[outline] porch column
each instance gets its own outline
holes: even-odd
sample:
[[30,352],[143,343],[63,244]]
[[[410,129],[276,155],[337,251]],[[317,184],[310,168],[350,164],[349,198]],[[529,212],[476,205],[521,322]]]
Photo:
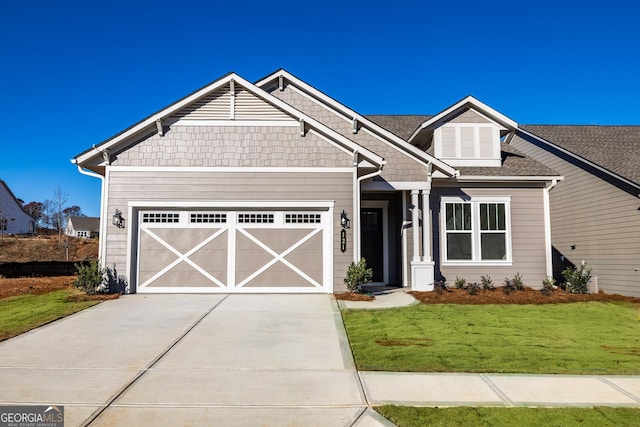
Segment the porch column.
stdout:
[[413,251],[412,262],[420,262],[420,252],[419,213],[419,190],[412,190],[411,193],[412,215],[412,221],[413,243]]
[[429,211],[430,204],[429,202],[430,190],[422,190],[422,236],[423,252],[422,261],[428,262],[432,261],[431,252],[431,245],[432,245],[430,233],[430,229],[431,225]]
[[[417,291],[433,291],[434,287],[434,262],[431,260],[430,239],[429,197],[430,193],[430,189],[422,189],[422,233],[420,232],[419,213],[419,200],[420,190],[412,190],[411,194],[413,207],[412,214],[413,242],[414,254],[411,263],[411,289]],[[422,240],[423,256],[420,256],[420,240]]]

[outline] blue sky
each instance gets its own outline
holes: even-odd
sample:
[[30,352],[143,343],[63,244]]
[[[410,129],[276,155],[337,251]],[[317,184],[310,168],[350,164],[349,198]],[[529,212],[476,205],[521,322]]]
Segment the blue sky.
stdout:
[[154,1],[22,1],[3,4],[0,20],[2,55],[0,62],[0,176],[24,202],[50,200],[58,186],[69,195],[68,205],[79,205],[87,216],[99,216],[100,180],[79,174],[69,159],[167,105],[232,70],[253,82],[281,67],[362,114],[434,114],[470,94],[521,124],[640,124],[640,24],[640,3],[631,0],[600,2],[545,0],[533,2],[495,1],[368,1],[278,2]]

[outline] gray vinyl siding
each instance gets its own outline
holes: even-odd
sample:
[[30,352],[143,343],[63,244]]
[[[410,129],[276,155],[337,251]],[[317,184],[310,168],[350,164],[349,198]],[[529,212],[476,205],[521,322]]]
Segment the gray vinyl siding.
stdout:
[[346,117],[339,115],[322,105],[293,89],[288,84],[283,91],[276,89],[271,94],[287,103],[362,146],[383,157],[387,161],[381,176],[386,180],[392,182],[425,181],[427,177],[427,168],[412,157],[391,146],[361,127],[354,135],[352,122]]
[[118,166],[226,167],[352,167],[352,156],[311,132],[307,132],[305,136],[301,136],[298,127],[228,126],[184,126],[172,125],[164,136],[155,134],[134,144],[126,150],[115,155],[112,164]]
[[[339,291],[345,289],[343,281],[347,268],[353,258],[353,243],[347,243],[347,251],[343,253],[340,249],[340,213],[344,210],[350,213],[353,209],[353,173],[337,173],[307,172],[298,173],[276,172],[215,172],[156,171],[152,172],[119,170],[111,167],[108,174],[108,187],[107,212],[111,213],[118,209],[127,214],[129,201],[152,201],[156,203],[163,200],[182,203],[186,206],[197,206],[199,202],[222,201],[289,201],[334,201],[334,234],[333,238],[334,268],[334,290]],[[106,265],[116,265],[120,274],[131,274],[130,267],[126,266],[127,252],[127,235],[131,227],[132,248],[136,248],[137,218],[126,218],[126,228],[120,229],[108,225],[106,248]],[[347,229],[347,242],[353,242],[352,229]]]
[[574,159],[570,162],[517,136],[510,143],[517,149],[560,173],[564,178],[550,193],[552,245],[570,261],[578,266],[584,260],[597,280],[599,289],[609,293],[615,293],[640,297],[640,216],[640,200],[636,197],[584,169],[582,163]]
[[[452,286],[457,276],[465,278],[467,282],[480,282],[481,275],[489,275],[493,280],[495,285],[499,286],[504,283],[505,278],[513,278],[516,273],[520,273],[526,285],[535,288],[540,288],[546,276],[546,262],[543,189],[539,187],[529,188],[516,187],[508,188],[495,186],[495,188],[433,188],[430,199],[432,214],[433,252],[436,263],[436,279],[444,279]],[[472,266],[441,266],[441,221],[444,214],[440,212],[441,196],[459,196],[464,195],[475,197],[501,197],[510,196],[511,224],[512,266],[496,266],[482,265]]]

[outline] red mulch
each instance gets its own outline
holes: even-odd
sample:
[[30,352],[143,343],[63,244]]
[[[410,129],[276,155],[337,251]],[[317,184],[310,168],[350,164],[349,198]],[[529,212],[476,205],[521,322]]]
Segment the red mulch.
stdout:
[[508,295],[503,292],[499,287],[492,291],[480,291],[475,295],[470,295],[466,290],[460,289],[449,289],[448,291],[436,292],[408,292],[424,304],[444,304],[448,303],[455,304],[548,304],[593,301],[623,301],[638,304],[640,304],[640,298],[619,295],[617,294],[606,294],[602,292],[595,294],[574,294],[568,293],[560,289],[555,290],[548,295],[543,294],[540,290],[535,290],[530,288],[526,288],[521,291],[516,291]]
[[374,300],[374,297],[370,295],[357,293],[355,292],[345,292],[341,293],[338,293],[334,294],[334,295],[337,300],[356,301],[370,301]]

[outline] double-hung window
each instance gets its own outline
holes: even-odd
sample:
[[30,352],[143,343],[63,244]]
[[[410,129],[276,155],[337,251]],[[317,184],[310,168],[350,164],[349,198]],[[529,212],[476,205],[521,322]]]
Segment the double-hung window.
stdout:
[[442,223],[442,232],[443,262],[454,264],[480,263],[489,264],[510,264],[512,260],[511,255],[510,208],[510,199],[506,197],[489,198],[485,197],[466,199],[455,197],[443,197],[441,201]]

